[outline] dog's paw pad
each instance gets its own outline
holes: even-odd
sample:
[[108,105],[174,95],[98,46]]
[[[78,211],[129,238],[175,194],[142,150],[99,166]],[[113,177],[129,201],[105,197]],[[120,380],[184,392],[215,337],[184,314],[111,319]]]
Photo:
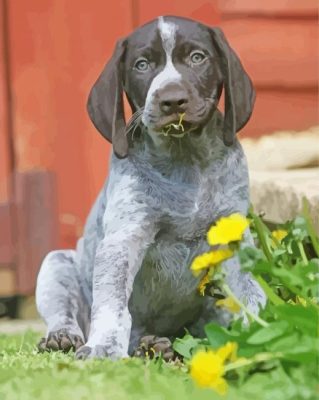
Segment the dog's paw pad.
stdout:
[[143,358],[148,357],[152,359],[157,358],[161,356],[166,361],[174,360],[177,357],[172,347],[172,344],[169,338],[163,337],[159,337],[152,335],[141,337],[140,344],[134,353],[134,356]]
[[84,343],[81,337],[77,335],[74,335],[73,340],[73,344],[75,351],[76,351],[84,345]]
[[47,339],[43,337],[43,339],[42,337],[37,345],[38,351],[42,353],[43,352],[47,351],[46,342],[47,344]]
[[38,344],[38,349],[40,352],[49,351],[58,351],[60,350],[64,352],[68,352],[71,350],[75,351],[82,346],[84,343],[82,339],[79,335],[72,334],[67,331],[68,330],[64,328],[57,331],[51,332],[49,333],[47,338],[42,338]]
[[56,351],[60,350],[58,339],[54,336],[52,334],[52,336],[48,338],[46,345],[49,350]]

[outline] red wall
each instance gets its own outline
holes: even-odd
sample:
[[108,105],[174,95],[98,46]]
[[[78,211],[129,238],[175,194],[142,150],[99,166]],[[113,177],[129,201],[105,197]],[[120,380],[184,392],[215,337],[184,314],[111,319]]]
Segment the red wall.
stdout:
[[246,0],[225,0],[220,2],[220,9],[222,16],[221,26],[232,44],[242,59],[253,80],[257,90],[256,106],[252,118],[242,134],[249,136],[258,136],[282,129],[295,130],[302,130],[318,123],[318,49],[319,41],[318,18],[318,4],[316,0],[266,0],[262,1]]
[[[172,14],[191,17],[212,25],[221,25],[234,48],[239,54],[255,83],[258,95],[255,114],[243,134],[256,136],[279,129],[303,129],[317,123],[317,98],[318,42],[316,1],[250,0],[163,0],[159,1],[141,0],[95,1],[79,0],[0,0],[0,17],[3,22],[0,39],[0,116],[0,223],[19,233],[13,239],[17,243],[11,257],[19,275],[19,292],[27,292],[32,289],[39,261],[50,245],[49,241],[37,247],[36,256],[30,256],[30,248],[36,246],[37,240],[28,245],[30,233],[38,232],[34,238],[47,234],[52,237],[51,246],[73,247],[92,203],[107,174],[109,146],[95,130],[86,114],[86,101],[89,90],[112,51],[117,38],[126,35],[135,27],[159,15]],[[56,235],[50,235],[55,217],[54,209],[58,223]],[[34,199],[44,192],[43,202],[34,207]],[[0,267],[4,262],[4,251],[0,245]],[[8,210],[11,202],[15,209],[13,217]],[[25,182],[37,182],[35,187]],[[43,227],[39,229],[39,221],[43,220]],[[11,248],[8,241],[5,251]]]

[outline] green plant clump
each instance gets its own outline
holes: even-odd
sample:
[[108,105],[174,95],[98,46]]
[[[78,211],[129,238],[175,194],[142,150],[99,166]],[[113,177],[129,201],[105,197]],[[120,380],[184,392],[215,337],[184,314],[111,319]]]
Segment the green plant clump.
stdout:
[[[319,350],[318,325],[319,309],[318,305],[319,261],[319,249],[318,240],[308,214],[308,204],[304,202],[303,215],[271,232],[259,216],[250,212],[251,228],[258,247],[237,247],[237,253],[243,270],[251,272],[267,294],[267,304],[258,317],[246,312],[246,306],[240,303],[224,283],[222,274],[218,270],[210,274],[212,283],[223,288],[225,296],[229,296],[242,307],[242,314],[250,323],[243,324],[243,318],[234,319],[230,327],[225,328],[213,322],[205,326],[206,339],[193,338],[188,332],[182,339],[175,339],[174,348],[191,366],[194,355],[199,352],[217,351],[229,342],[236,345],[237,357],[224,366],[224,375],[229,389],[227,394],[219,398],[236,399],[247,398],[279,400],[319,399],[318,384],[318,368]],[[214,293],[213,287],[210,293]]]

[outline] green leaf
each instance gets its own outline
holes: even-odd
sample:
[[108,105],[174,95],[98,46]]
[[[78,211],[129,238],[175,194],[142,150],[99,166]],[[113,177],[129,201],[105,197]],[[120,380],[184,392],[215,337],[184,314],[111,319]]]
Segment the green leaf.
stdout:
[[255,276],[256,280],[264,291],[269,301],[270,301],[275,305],[284,304],[284,300],[279,297],[265,280],[259,275]]
[[263,222],[260,217],[259,217],[255,214],[252,213],[252,217],[254,222],[254,224],[261,246],[262,249],[268,261],[272,261],[272,256],[270,248],[269,237],[269,231],[265,224]]
[[281,336],[287,331],[289,327],[289,323],[284,320],[276,322],[270,323],[268,327],[262,328],[256,332],[251,336],[247,339],[247,343],[255,345],[256,344],[260,344],[268,342],[276,338]]
[[275,249],[273,252],[273,257],[278,258],[283,255],[286,254],[286,250],[284,249]]
[[245,399],[272,400],[314,400],[316,397],[315,390],[308,387],[309,381],[312,382],[305,373],[301,376],[300,380],[296,382],[282,367],[280,367],[266,374],[264,373],[257,373],[250,376],[239,390],[240,396],[234,396],[234,399]]
[[295,218],[295,219],[293,222],[293,226],[292,233],[295,239],[298,240],[304,240],[308,235],[307,226],[305,218],[299,216]]
[[225,344],[229,341],[235,341],[236,336],[238,336],[238,333],[236,333],[232,334],[223,327],[214,323],[211,323],[205,326],[205,332],[207,337],[210,344],[213,348],[217,348]]
[[311,337],[305,335],[301,335],[296,332],[288,336],[283,337],[267,345],[267,350],[273,352],[278,352],[282,353],[283,357],[289,360],[303,363],[314,362],[318,359],[318,353],[319,339]]
[[264,350],[264,346],[248,345],[248,346],[244,344],[242,345],[240,345],[238,351],[238,356],[241,357],[250,358],[259,353],[262,353]]
[[187,359],[191,358],[193,350],[203,341],[200,339],[196,339],[192,336],[190,334],[186,334],[183,338],[176,338],[173,344],[173,349],[185,358]]
[[318,310],[315,306],[311,305],[305,307],[301,305],[295,305],[286,304],[275,307],[275,312],[279,318],[285,320],[292,326],[300,331],[305,333],[313,337],[316,337],[318,332]]

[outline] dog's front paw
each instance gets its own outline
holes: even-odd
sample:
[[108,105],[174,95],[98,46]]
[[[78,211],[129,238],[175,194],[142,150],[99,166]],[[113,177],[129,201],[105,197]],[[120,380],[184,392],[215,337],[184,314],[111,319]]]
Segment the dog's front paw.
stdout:
[[84,343],[83,338],[76,334],[69,332],[67,328],[63,328],[56,331],[50,332],[47,338],[42,338],[37,345],[39,352],[52,351],[58,351],[60,350],[64,352],[68,352],[72,350],[75,351],[81,347]]

